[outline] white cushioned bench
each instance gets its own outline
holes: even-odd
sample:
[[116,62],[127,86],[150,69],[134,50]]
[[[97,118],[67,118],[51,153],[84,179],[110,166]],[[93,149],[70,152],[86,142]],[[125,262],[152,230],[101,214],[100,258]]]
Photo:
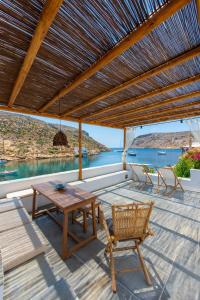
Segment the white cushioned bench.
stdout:
[[2,257],[3,264],[3,268],[4,272],[5,272],[19,265],[40,254],[46,251],[48,247],[48,242],[39,229],[34,223],[31,223],[6,231],[0,233],[0,241]]
[[27,212],[24,208],[18,208],[20,209],[16,209],[5,212],[0,213],[0,232],[3,232],[19,226],[26,224],[31,223],[31,219]]
[[13,198],[9,199],[5,198],[6,199],[0,199],[0,213],[16,209],[21,208],[23,208],[23,204],[19,199]]
[[3,294],[4,282],[4,277],[3,266],[2,262],[1,249],[0,251],[0,300],[4,299],[3,298]]
[[[5,196],[9,199],[14,199],[12,198],[19,199],[22,201],[24,208],[26,208],[27,211],[30,212],[32,211],[32,206],[33,192],[32,188],[28,188],[28,189],[18,191],[10,193],[9,193]],[[38,195],[37,198],[36,208],[39,206],[43,206],[49,203],[49,200],[45,197],[42,195]]]

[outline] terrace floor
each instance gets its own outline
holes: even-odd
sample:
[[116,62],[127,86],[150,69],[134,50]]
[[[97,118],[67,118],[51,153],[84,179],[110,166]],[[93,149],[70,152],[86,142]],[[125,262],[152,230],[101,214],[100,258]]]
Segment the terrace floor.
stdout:
[[[199,249],[200,233],[200,193],[186,191],[185,193],[177,192],[171,197],[167,197],[157,193],[149,187],[136,184],[131,181],[113,186],[97,192],[98,196],[102,203],[104,211],[107,217],[111,215],[111,205],[114,203],[122,203],[134,201],[142,201],[153,200],[155,203],[151,219],[151,228],[155,231],[155,236],[147,238],[142,248],[146,263],[153,279],[153,286],[150,287],[146,285],[142,272],[121,273],[117,275],[117,293],[113,294],[111,288],[111,282],[109,268],[104,255],[105,237],[105,232],[98,227],[98,239],[90,243],[64,262],[58,259],[57,252],[60,253],[61,235],[61,229],[46,215],[35,220],[56,251],[52,249],[47,255],[53,266],[55,273],[65,278],[75,291],[76,295],[81,299],[94,300],[107,299],[167,299],[196,300],[200,299],[200,275],[199,271],[200,261]],[[117,268],[134,265],[137,263],[137,256],[131,252],[124,252],[123,255],[116,258]],[[71,225],[73,231],[79,231],[79,236],[83,235],[80,225]]]

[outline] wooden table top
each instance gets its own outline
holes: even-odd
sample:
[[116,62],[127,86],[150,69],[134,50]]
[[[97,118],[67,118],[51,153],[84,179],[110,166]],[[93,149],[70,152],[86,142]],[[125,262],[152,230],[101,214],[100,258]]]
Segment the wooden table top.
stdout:
[[57,206],[63,210],[75,207],[82,204],[84,205],[89,200],[93,200],[97,197],[93,194],[79,188],[71,186],[72,185],[67,184],[64,190],[59,191],[55,189],[55,183],[59,183],[57,182],[47,182],[45,183],[35,184],[31,187],[35,190],[46,197]]

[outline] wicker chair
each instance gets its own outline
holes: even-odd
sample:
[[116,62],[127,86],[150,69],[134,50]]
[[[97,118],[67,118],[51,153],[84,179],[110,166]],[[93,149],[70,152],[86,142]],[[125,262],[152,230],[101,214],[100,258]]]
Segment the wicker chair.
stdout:
[[[108,225],[105,219],[104,214],[101,208],[100,209],[101,214],[102,224],[105,230],[108,243],[106,244],[105,254],[109,254],[110,260],[110,264],[112,283],[112,288],[113,292],[116,292],[116,280],[115,276],[116,272],[115,267],[113,252],[120,251],[129,250],[133,250],[138,252],[139,260],[141,265],[139,269],[143,270],[146,281],[148,285],[152,285],[149,273],[147,269],[142,255],[140,249],[141,243],[149,236],[154,234],[149,228],[148,224],[154,202],[146,203],[136,204],[136,203],[124,205],[112,205],[112,224]],[[130,241],[128,240],[133,240],[133,245],[119,248],[117,246],[117,242]],[[137,271],[138,269],[124,269],[117,272],[124,272]]]
[[[158,192],[160,186],[164,186],[165,188],[165,194],[168,195],[172,195],[172,193],[176,191],[179,186],[184,193],[184,190],[179,179],[176,175],[173,168],[171,167],[163,167],[165,168],[161,168],[157,169],[158,175]],[[167,193],[168,186],[172,188],[172,191]]]

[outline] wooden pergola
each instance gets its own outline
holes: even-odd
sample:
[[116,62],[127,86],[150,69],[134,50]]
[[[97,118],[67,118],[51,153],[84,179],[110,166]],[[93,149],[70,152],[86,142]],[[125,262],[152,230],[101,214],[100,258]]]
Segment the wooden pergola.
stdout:
[[[200,115],[200,0],[156,0],[96,1],[84,0],[78,1],[56,0],[18,0],[1,2],[1,32],[0,41],[1,45],[0,84],[0,109],[15,112],[79,122],[79,178],[82,179],[82,123],[125,129],[127,127],[179,119]],[[59,101],[61,106],[61,113],[59,113]]]

